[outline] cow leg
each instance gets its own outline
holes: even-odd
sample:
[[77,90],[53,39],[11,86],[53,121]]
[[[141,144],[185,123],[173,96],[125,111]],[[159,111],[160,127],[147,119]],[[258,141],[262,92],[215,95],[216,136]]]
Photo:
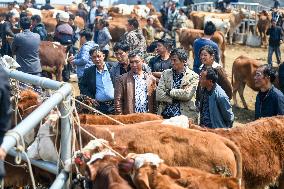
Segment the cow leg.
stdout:
[[242,102],[245,109],[248,109],[248,107],[245,100],[243,95],[245,87],[245,83],[241,83],[239,86],[238,91],[239,94]]
[[232,92],[234,106],[238,107],[238,102],[237,101],[236,94],[238,90],[240,83],[239,85],[239,81],[237,81],[233,75],[234,78],[231,78],[235,80],[236,81],[232,82],[233,92],[233,94]]
[[282,173],[279,177],[278,182],[279,180],[279,184],[278,189],[284,189],[284,173]]

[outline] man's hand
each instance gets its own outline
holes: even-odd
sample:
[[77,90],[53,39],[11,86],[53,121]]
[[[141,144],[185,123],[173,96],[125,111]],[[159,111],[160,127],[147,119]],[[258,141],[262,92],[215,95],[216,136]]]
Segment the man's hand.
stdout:
[[69,63],[73,64],[74,62],[75,57],[72,55],[70,55],[67,60]]
[[0,147],[0,160],[4,160],[6,156],[7,153],[6,152],[3,148]]

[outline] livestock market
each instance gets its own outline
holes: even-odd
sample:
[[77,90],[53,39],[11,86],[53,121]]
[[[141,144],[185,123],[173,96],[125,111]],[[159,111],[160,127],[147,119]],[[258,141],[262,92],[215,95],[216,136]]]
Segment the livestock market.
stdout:
[[194,189],[284,189],[284,19],[284,0],[73,0],[0,0],[0,185],[0,189]]

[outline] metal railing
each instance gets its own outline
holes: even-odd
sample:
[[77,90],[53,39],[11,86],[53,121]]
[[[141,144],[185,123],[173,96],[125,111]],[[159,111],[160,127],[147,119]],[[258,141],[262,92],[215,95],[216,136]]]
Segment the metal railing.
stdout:
[[[29,83],[33,85],[37,85],[43,88],[49,89],[56,90],[53,95],[52,95],[46,100],[28,116],[13,129],[8,132],[15,132],[20,136],[16,137],[17,136],[8,135],[4,137],[1,147],[11,155],[15,157],[16,153],[15,150],[12,149],[20,139],[21,136],[23,136],[38,125],[43,118],[47,116],[52,109],[59,104],[59,109],[62,116],[61,121],[61,144],[60,159],[64,162],[71,158],[71,139],[72,133],[69,116],[63,116],[68,114],[71,105],[65,102],[63,105],[63,101],[70,98],[72,88],[70,84],[56,81],[45,78],[32,75],[21,72],[15,70],[11,70],[4,68],[4,70],[8,73],[10,78],[13,78],[22,82]],[[70,184],[68,180],[71,170],[66,171],[61,167],[57,167],[56,164],[35,160],[31,160],[31,164],[38,167],[50,172],[54,174],[58,174],[51,188],[55,189],[68,188]],[[24,156],[22,160],[26,160]]]

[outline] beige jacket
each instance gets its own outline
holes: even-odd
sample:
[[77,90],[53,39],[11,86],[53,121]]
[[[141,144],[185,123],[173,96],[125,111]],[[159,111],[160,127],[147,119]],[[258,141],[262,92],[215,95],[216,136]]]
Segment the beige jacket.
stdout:
[[156,91],[156,99],[158,102],[158,111],[157,113],[161,115],[167,104],[171,104],[173,99],[179,100],[180,102],[180,108],[181,114],[186,116],[189,118],[193,119],[194,122],[196,122],[198,118],[198,112],[196,111],[195,102],[195,95],[199,80],[199,76],[193,71],[188,68],[187,68],[183,77],[182,80],[180,89],[172,89],[173,83],[173,73],[172,69],[168,69],[163,72]]

